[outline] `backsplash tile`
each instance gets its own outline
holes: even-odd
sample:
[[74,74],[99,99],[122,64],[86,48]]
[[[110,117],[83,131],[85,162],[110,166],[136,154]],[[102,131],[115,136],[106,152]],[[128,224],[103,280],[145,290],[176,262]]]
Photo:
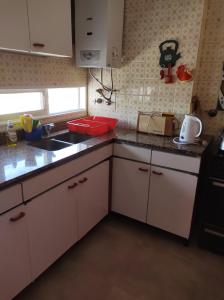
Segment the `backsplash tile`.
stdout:
[[[93,103],[100,96],[95,91],[99,86],[90,77],[88,86],[89,98],[89,113],[93,114],[110,116],[118,118],[122,127],[134,127],[138,110],[146,111],[159,110],[164,111],[168,110],[177,114],[181,118],[181,114],[188,113],[192,94],[199,97],[201,104],[201,115],[207,133],[216,133],[224,124],[224,112],[219,112],[216,118],[210,118],[206,111],[216,107],[217,99],[221,82],[222,64],[224,60],[224,25],[223,21],[224,9],[224,0],[125,0],[125,15],[123,49],[123,60],[122,67],[113,71],[115,87],[117,91],[113,97],[114,104],[110,106]],[[4,52],[0,52],[0,89],[27,88],[36,88],[62,86],[78,86],[87,84],[87,73],[85,69],[77,68],[73,59],[38,56]],[[179,40],[181,56],[176,65],[183,63],[194,70],[194,81],[183,84],[177,81],[171,85],[166,85],[160,81],[159,52],[158,46],[164,39],[174,39]],[[110,71],[103,71],[104,83],[110,85]],[[99,71],[95,70],[95,74],[99,77]]]
[[[151,111],[156,110],[174,112],[179,116],[189,112],[194,82],[182,84],[175,79],[175,83],[168,85],[160,80],[160,70],[159,61],[160,53],[158,48],[160,43],[167,39],[178,39],[180,46],[179,50],[183,56],[177,63],[177,65],[184,63],[190,68],[196,68],[198,55],[198,51],[202,26],[205,0],[199,0],[195,1],[189,0],[125,0],[125,6],[124,38],[123,43],[123,59],[122,68],[113,70],[114,78],[114,84],[117,91],[115,94],[115,100],[116,104],[109,106],[105,104],[95,104],[94,100],[100,96],[95,92],[99,85],[95,83],[93,79],[89,77],[89,110],[90,114],[105,115],[118,118],[123,127],[135,128],[137,123],[137,114],[138,110],[145,111]],[[105,84],[110,85],[110,80],[109,71],[103,71],[103,77]],[[95,74],[99,77],[99,71],[94,70]],[[172,74],[175,75],[174,69]]]
[[209,117],[207,113],[208,109],[214,109],[216,108],[219,91],[222,75],[222,67],[224,59],[224,25],[223,21],[224,11],[224,0],[209,0],[208,3],[207,12],[205,18],[205,29],[203,37],[201,44],[202,53],[200,59],[200,65],[198,69],[198,74],[197,83],[195,89],[195,94],[197,94],[200,100],[201,104],[201,114],[203,122],[204,123],[206,132],[212,134],[217,134],[220,128],[224,127],[224,111],[218,112],[217,116],[213,118]]

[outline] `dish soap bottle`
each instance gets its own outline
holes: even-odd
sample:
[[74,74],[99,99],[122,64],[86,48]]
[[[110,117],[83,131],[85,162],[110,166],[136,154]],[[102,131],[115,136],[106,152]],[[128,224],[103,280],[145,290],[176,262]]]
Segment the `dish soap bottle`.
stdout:
[[6,132],[7,140],[7,145],[10,147],[16,147],[17,143],[17,135],[15,126],[13,121],[9,120],[8,119],[7,126],[7,134]]

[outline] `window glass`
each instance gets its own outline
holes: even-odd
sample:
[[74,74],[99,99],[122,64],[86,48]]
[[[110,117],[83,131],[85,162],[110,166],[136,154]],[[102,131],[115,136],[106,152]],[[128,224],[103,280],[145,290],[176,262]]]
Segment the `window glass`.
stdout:
[[52,114],[67,112],[76,110],[80,108],[79,105],[79,88],[57,88],[53,89],[48,89],[48,97],[49,113]]
[[41,92],[29,92],[21,93],[23,92],[19,93],[0,93],[0,115],[14,114],[16,113],[29,112],[43,110],[44,105],[43,104],[43,93]]
[[54,115],[55,114],[61,114],[69,112],[74,112],[80,110],[86,110],[86,87],[77,87],[73,88],[54,88],[39,90],[16,90],[0,91],[0,121],[6,120],[10,118],[17,118],[23,113],[31,113],[37,117]]

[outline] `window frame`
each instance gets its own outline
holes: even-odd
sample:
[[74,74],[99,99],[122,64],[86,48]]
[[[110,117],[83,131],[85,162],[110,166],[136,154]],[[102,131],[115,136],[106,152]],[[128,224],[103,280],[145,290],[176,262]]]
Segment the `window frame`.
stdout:
[[[32,111],[26,111],[18,113],[14,113],[10,114],[0,115],[0,124],[5,124],[7,120],[18,120],[20,115],[24,113],[32,114],[36,119],[40,119],[51,118],[65,115],[70,114],[74,114],[82,112],[87,112],[87,86],[78,86],[80,87],[72,86],[68,86],[64,87],[54,87],[35,89],[0,89],[0,94],[19,93],[24,93],[41,92],[43,95],[43,108],[42,110]],[[49,111],[49,102],[48,89],[58,89],[69,88],[78,88],[78,104],[79,108],[78,109],[70,110],[68,111],[50,114]],[[86,89],[85,102],[85,110],[84,108],[80,108],[81,101],[80,100],[80,88],[84,88]]]

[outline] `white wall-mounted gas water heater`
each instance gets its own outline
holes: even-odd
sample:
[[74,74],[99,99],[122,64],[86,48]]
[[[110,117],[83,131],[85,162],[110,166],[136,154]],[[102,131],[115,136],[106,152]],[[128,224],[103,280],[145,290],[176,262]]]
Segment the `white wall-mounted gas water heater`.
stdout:
[[94,68],[102,68],[109,67],[116,68],[120,67],[121,60],[123,28],[124,12],[124,0],[75,0],[75,40],[76,60],[76,64],[81,67]]

